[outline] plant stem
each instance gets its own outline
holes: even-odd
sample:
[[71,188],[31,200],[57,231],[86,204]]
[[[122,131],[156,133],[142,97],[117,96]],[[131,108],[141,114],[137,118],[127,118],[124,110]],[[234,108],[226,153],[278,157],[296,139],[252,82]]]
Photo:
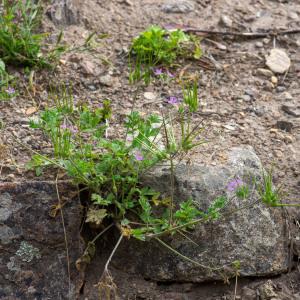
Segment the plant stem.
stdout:
[[203,268],[208,269],[211,271],[215,271],[220,270],[224,268],[224,266],[216,268],[212,268],[204,265],[184,255],[173,248],[164,242],[160,239],[156,237],[155,239],[161,244],[169,250],[171,251],[182,258],[192,263],[197,265],[198,266]]
[[103,273],[104,271],[105,273],[108,269],[108,266],[111,260],[117,249],[123,238],[123,235],[121,234],[118,241],[115,246],[108,259],[105,265]]

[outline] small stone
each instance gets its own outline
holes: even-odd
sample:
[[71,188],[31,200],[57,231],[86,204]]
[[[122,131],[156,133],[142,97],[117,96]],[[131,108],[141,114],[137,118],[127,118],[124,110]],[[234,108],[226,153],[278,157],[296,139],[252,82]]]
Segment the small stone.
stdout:
[[258,48],[263,48],[263,46],[264,46],[262,42],[259,41],[255,43],[255,46]]
[[256,298],[256,291],[247,287],[244,287],[242,290],[242,299],[245,300],[255,300]]
[[291,132],[291,131],[293,127],[293,123],[288,121],[282,120],[278,120],[276,124],[276,127],[287,132]]
[[266,57],[266,65],[275,73],[283,74],[284,73],[290,68],[291,61],[289,57],[283,49],[279,49],[275,48],[271,50],[270,55]]
[[244,101],[248,102],[251,101],[251,96],[246,94],[247,95],[243,95],[243,97],[242,97]]
[[38,108],[37,110],[37,107],[29,107],[25,112],[25,114],[29,116],[30,115],[35,114],[33,113],[37,112]]
[[274,75],[272,71],[267,69],[262,68],[258,68],[257,70],[257,74],[260,75],[267,77],[272,77]]
[[230,17],[226,15],[222,15],[220,19],[220,24],[225,26],[226,27],[232,27],[233,22]]
[[83,72],[88,75],[94,75],[95,71],[95,65],[90,61],[82,61],[80,65],[81,65]]
[[291,11],[288,15],[289,18],[293,20],[297,20],[299,18],[297,13],[293,11]]
[[286,135],[284,138],[284,142],[287,144],[292,144],[294,142],[294,138],[290,135]]
[[300,117],[300,106],[289,105],[283,104],[285,105],[281,105],[283,106],[281,107],[283,111],[292,116],[296,117]]
[[145,92],[144,94],[144,98],[148,100],[155,100],[157,98],[156,94],[155,94],[152,92]]
[[112,76],[108,74],[104,75],[99,78],[100,85],[101,84],[105,86],[108,86],[109,87],[114,85],[114,81]]
[[285,92],[283,96],[284,96],[285,100],[289,101],[292,100],[293,100],[293,96],[288,92]]
[[9,181],[13,181],[15,179],[15,175],[13,174],[9,174],[8,173],[7,178]]
[[279,93],[283,92],[287,89],[283,86],[277,86],[276,91]]
[[271,78],[271,82],[275,85],[277,85],[278,81],[277,77],[276,76],[272,76]]
[[165,1],[165,2],[162,6],[162,11],[166,13],[188,13],[194,10],[194,3],[191,1],[185,1],[167,0],[169,1]]

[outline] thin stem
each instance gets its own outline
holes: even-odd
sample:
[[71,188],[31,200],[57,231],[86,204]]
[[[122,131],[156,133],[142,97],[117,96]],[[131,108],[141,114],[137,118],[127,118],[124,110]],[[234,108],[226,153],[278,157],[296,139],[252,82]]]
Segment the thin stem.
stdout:
[[123,235],[121,234],[118,241],[110,255],[106,263],[104,268],[104,272],[106,272],[108,270],[108,266],[111,260],[117,249],[123,238]]
[[161,244],[169,250],[171,251],[185,260],[186,260],[196,265],[205,269],[207,269],[211,271],[215,271],[220,270],[224,268],[224,266],[216,268],[212,268],[208,266],[206,266],[184,255],[173,248],[164,242],[160,239],[156,237],[155,239]]
[[70,296],[71,290],[71,281],[70,262],[69,253],[68,242],[67,237],[65,224],[64,220],[63,207],[61,201],[60,194],[59,196],[58,181],[58,175],[57,173],[55,184],[56,182],[56,188],[57,196],[59,204],[61,216],[61,219],[63,228],[65,245],[66,251],[67,263],[68,281],[68,293]]
[[111,224],[101,231],[101,232],[90,242],[95,243],[95,241],[109,229],[115,224],[113,223],[111,223]]

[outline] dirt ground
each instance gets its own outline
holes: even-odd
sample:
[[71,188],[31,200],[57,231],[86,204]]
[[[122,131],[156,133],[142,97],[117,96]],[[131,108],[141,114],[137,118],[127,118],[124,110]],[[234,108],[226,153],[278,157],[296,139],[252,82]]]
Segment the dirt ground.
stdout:
[[[163,27],[172,24],[202,29],[235,32],[262,32],[300,28],[300,1],[260,0],[217,0],[179,1],[187,11],[175,12],[168,10],[166,5],[175,2],[159,0],[84,0],[75,2],[73,9],[78,12],[78,18],[70,25],[54,23],[48,17],[55,8],[49,4],[43,23],[44,29],[51,33],[50,41],[54,41],[62,28],[67,45],[80,45],[94,30],[98,34],[108,34],[105,38],[97,40],[94,53],[76,51],[65,54],[55,71],[35,71],[32,87],[28,83],[29,75],[20,70],[11,70],[18,79],[18,90],[20,95],[9,101],[0,102],[0,144],[1,181],[29,180],[35,175],[25,170],[25,164],[32,155],[28,148],[46,153],[50,151],[50,145],[41,134],[29,129],[29,119],[49,103],[50,85],[61,83],[72,86],[75,102],[86,101],[96,107],[106,98],[112,101],[114,115],[110,136],[118,136],[118,126],[131,108],[136,88],[128,84],[128,50],[133,37],[154,23]],[[273,37],[253,38],[219,35],[204,36],[202,41],[203,59],[199,62],[186,61],[180,68],[170,70],[177,76],[183,69],[199,74],[201,110],[198,116],[205,126],[204,135],[210,142],[193,153],[190,161],[216,165],[226,159],[225,152],[229,147],[245,144],[252,146],[266,167],[274,166],[274,183],[282,186],[287,195],[283,202],[299,202],[300,188],[300,33]],[[121,274],[116,274],[121,299],[233,299],[234,284],[212,283],[199,285],[175,283],[162,284],[150,282],[137,278],[127,278]],[[142,111],[159,111],[167,106],[166,100],[167,96],[180,95],[180,86],[174,81],[166,86],[154,81],[150,86],[140,89],[137,94],[136,109]],[[291,66],[285,74],[263,75],[259,69],[266,69],[265,58],[274,47],[284,49],[291,60]],[[299,299],[299,274],[296,266],[293,272],[274,279],[273,284],[280,290],[285,292],[287,296],[277,299]],[[299,224],[291,232],[291,239],[300,238],[300,210],[291,208],[288,212],[292,224]],[[245,286],[256,292],[256,287],[268,279],[245,279],[240,281],[240,288]],[[235,299],[259,299],[239,296]],[[287,113],[286,105],[291,108]],[[238,295],[242,293],[239,288]]]

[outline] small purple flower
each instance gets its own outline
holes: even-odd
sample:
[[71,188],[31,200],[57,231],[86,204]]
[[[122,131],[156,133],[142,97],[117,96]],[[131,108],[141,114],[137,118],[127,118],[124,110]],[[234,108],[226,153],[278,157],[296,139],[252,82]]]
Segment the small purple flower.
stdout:
[[78,129],[76,127],[72,126],[69,128],[72,134],[74,134],[78,133]]
[[244,184],[242,180],[238,178],[235,178],[235,179],[228,183],[227,188],[227,190],[231,192],[235,191],[238,187],[243,186],[243,184]]
[[174,78],[174,73],[173,75],[170,71],[169,73],[169,70],[167,70],[167,74],[170,78]]
[[65,123],[60,125],[60,129],[64,130],[68,129],[68,127]]
[[134,154],[135,159],[138,161],[142,161],[144,158],[141,152],[140,151],[136,151]]
[[157,68],[155,69],[154,70],[154,75],[159,76],[163,74],[163,72],[162,68]]
[[11,95],[15,93],[15,89],[11,87],[7,87],[9,88],[5,90],[7,94]]
[[168,99],[167,103],[174,105],[180,103],[180,100],[175,96],[170,96]]

